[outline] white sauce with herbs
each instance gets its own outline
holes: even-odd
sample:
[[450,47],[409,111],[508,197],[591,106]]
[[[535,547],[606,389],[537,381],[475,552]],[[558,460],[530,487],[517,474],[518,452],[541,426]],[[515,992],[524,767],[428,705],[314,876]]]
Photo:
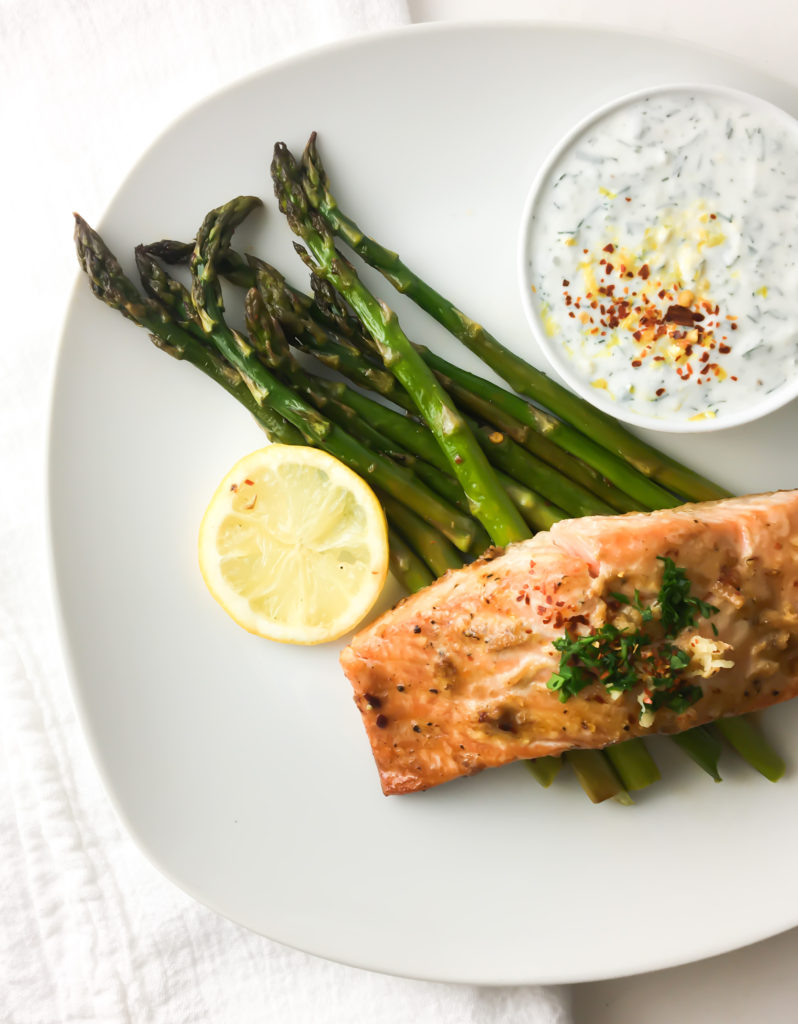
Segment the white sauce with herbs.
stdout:
[[693,421],[733,414],[794,379],[798,370],[798,123],[780,111],[721,91],[672,89],[633,99],[594,121],[562,151],[543,183],[535,205],[530,233],[529,274],[539,317],[548,336],[580,378],[639,416]]

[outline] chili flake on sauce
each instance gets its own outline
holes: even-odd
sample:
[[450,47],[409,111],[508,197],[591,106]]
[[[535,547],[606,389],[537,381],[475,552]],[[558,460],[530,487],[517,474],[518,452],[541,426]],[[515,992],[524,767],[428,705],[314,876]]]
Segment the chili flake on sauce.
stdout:
[[[569,287],[562,287],[563,305],[580,311],[578,320],[591,335],[606,338],[610,332],[624,331],[630,334],[636,345],[630,349],[630,366],[637,370],[646,360],[672,367],[681,381],[704,382],[704,376],[712,374],[719,382],[729,377],[718,358],[733,351],[727,340],[730,324],[721,319],[719,307],[706,298],[697,301],[693,292],[676,285],[672,288],[664,287],[662,281],[652,281],[647,263],[636,268],[602,258],[597,261],[599,283],[595,294],[573,295]],[[665,383],[653,392],[657,400],[667,393]],[[611,253],[615,251],[612,243],[608,243],[601,251]],[[620,284],[610,283],[613,273]],[[564,279],[563,286],[570,284]]]

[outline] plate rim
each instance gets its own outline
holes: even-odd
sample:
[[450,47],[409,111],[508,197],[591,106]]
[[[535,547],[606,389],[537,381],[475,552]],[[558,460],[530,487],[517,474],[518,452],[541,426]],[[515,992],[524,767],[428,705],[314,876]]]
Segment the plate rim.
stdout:
[[[412,980],[497,986],[577,984],[624,978],[696,963],[762,942],[798,926],[798,908],[779,924],[751,928],[745,941],[716,939],[715,943],[705,943],[705,952],[697,956],[675,953],[669,959],[641,957],[632,970],[602,969],[591,972],[564,970],[555,974],[518,975],[494,972],[467,978],[454,974],[443,977],[437,972],[406,971],[363,959],[356,960],[315,949],[312,942],[301,945],[275,937],[240,920],[176,876],[158,859],[118,798],[92,730],[85,695],[79,683],[74,646],[66,624],[64,582],[58,571],[54,530],[55,520],[54,459],[57,396],[68,334],[78,297],[84,292],[83,273],[76,268],[51,355],[46,391],[43,472],[45,491],[45,567],[52,612],[70,694],[83,737],[106,797],[125,833],[158,873],[195,901],[247,931],[289,948],[349,967]],[[609,27],[593,21],[575,23],[558,19],[516,18],[411,23],[335,40],[287,56],[245,74],[195,100],[164,122],[116,185],[96,223],[101,232],[118,197],[156,147],[180,125],[207,105],[256,82],[279,76],[284,69],[312,65],[319,56],[368,49],[377,44],[426,35],[456,36],[520,30],[560,31],[566,33],[600,35],[652,41],[657,36],[625,27]],[[719,56],[726,62],[787,87],[798,96],[798,86],[716,46],[685,40],[685,47]]]

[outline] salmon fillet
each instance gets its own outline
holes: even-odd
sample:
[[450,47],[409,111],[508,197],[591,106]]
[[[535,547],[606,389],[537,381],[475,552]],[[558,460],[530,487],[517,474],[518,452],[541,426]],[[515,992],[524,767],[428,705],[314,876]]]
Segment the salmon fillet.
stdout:
[[[721,717],[753,711],[798,695],[798,490],[683,506],[659,512],[566,520],[546,532],[452,572],[396,606],[358,634],[340,656],[342,666],[353,687],[386,795],[421,790],[489,767],[579,748],[598,748],[636,736],[678,732]],[[618,693],[597,677],[565,700],[546,685],[560,668],[561,653],[553,645],[554,640],[590,635],[608,625],[625,634],[641,630],[651,636],[650,654],[667,634],[683,653],[677,678],[692,689],[694,703],[685,709],[650,708],[651,686],[640,683]],[[687,575],[690,596],[713,606],[676,633],[664,633],[666,615],[658,601],[666,565],[665,558]]]

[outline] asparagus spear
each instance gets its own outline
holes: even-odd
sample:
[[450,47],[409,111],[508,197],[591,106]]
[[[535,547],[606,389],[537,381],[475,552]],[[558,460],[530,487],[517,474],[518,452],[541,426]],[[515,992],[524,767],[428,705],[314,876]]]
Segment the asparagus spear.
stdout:
[[544,434],[532,429],[495,403],[466,389],[438,370],[436,375],[441,383],[461,407],[502,432],[526,449],[534,456],[553,467],[564,476],[593,494],[617,512],[648,511],[648,506],[628,495],[586,462],[567,451]]
[[634,467],[567,423],[560,420],[498,386],[448,362],[426,348],[422,348],[419,352],[426,363],[437,372],[441,373],[454,383],[497,407],[534,431],[552,440],[561,448],[592,466],[600,473],[646,509],[674,507],[682,501],[650,479],[640,474]]
[[433,577],[422,561],[396,531],[390,525],[388,530],[389,546],[389,562],[392,572],[397,579],[408,591],[412,593],[422,589],[433,582]]
[[[613,509],[509,440],[490,431],[484,432],[478,425],[467,419],[470,429],[494,466],[504,472],[503,486],[508,490],[507,478],[527,487],[525,507],[520,510],[526,521],[538,529],[548,529],[557,519],[564,518],[561,508],[573,515],[612,513]],[[342,393],[339,386],[338,395],[365,420],[408,450],[445,472],[449,469],[447,460],[429,432],[418,423],[349,389]],[[406,394],[400,386],[390,387],[370,376],[371,366],[347,350],[334,351],[334,359],[325,359],[324,354],[314,347],[312,353],[357,382],[401,403]],[[262,301],[269,307],[282,326],[285,321],[296,337],[304,333],[305,323],[291,312],[285,316],[287,295],[283,277],[269,268],[256,274],[257,287]],[[324,392],[337,387],[330,382],[318,381],[316,387]],[[335,344],[327,337],[324,343],[324,351],[328,354]],[[517,489],[510,496],[516,505]],[[550,501],[535,499],[535,492]]]
[[562,755],[566,762],[572,767],[585,791],[592,802],[597,803],[613,798],[624,804],[631,804],[632,801],[613,765],[603,751],[590,749],[574,749]]
[[715,735],[706,727],[700,726],[669,737],[676,745],[717,782],[722,781],[718,768],[718,762],[722,747],[721,743]]
[[[395,442],[403,449],[419,457],[448,476],[449,464],[431,434],[417,422],[390,409],[351,389],[346,389],[344,401],[360,417],[361,421],[374,424],[383,435]],[[554,522],[566,517],[563,511],[544,499],[515,474],[503,472],[495,466],[498,479],[526,522],[536,530],[547,530]],[[316,388],[323,393],[332,391],[337,386],[332,382],[317,379]],[[472,431],[482,443],[473,425]],[[511,466],[504,465],[505,470],[511,470]]]
[[549,409],[566,421],[575,425],[641,473],[667,488],[692,500],[701,501],[727,496],[723,490],[654,448],[622,427],[617,421],[596,409],[514,354],[487,331],[418,277],[392,252],[364,234],[355,222],[341,211],[330,190],[327,176],[318,154],[315,131],[310,137],[303,155],[303,184],[310,205],[321,214],[330,230],[343,239],[370,265],[381,272],[398,291],[406,294],[452,333],[518,392]]
[[451,569],[463,568],[463,560],[456,548],[439,533],[431,530],[421,519],[400,502],[388,495],[378,491],[377,495],[393,527],[405,537],[437,578],[441,576]]
[[487,426],[481,426],[467,417],[468,422],[491,463],[547,499],[571,516],[577,517],[589,515],[611,515],[616,511],[593,494],[556,471],[499,431]]
[[561,770],[563,762],[561,757],[557,756],[546,756],[529,760],[526,763],[529,770],[543,788],[548,788],[552,783]]
[[[507,477],[527,487],[527,497],[534,491],[550,501],[533,501],[520,510],[526,521],[538,529],[547,529],[563,515],[555,503],[571,515],[612,513],[614,509],[577,484],[555,471],[548,465],[492,431],[480,432],[478,425],[467,419],[468,425],[494,467],[504,471],[505,480],[499,479],[508,490]],[[252,260],[260,296],[281,326],[285,325],[291,332],[295,343],[354,382],[382,394],[406,409],[414,408],[405,391],[394,377],[387,375],[345,346],[333,340],[327,331],[319,348],[319,329],[313,331],[310,348],[302,341],[309,335],[307,318],[299,313],[283,277],[265,264]],[[448,462],[430,433],[414,420],[396,414],[389,409],[347,389],[345,402],[386,435],[444,471],[448,471]],[[511,498],[517,506],[516,494],[511,493]],[[318,385],[324,390],[324,381]]]
[[[223,323],[221,305],[213,297],[214,279],[212,270],[197,269],[194,289],[206,288],[210,296],[208,304],[197,310],[203,336],[229,364],[238,371],[258,406],[265,409],[267,405],[296,428],[307,443],[322,447],[408,505],[429,522],[433,523],[463,550],[468,550],[475,533],[472,522],[443,501],[406,470],[387,459],[377,456],[329,421],[278,381],[255,356],[247,342]],[[76,218],[76,236],[79,258],[90,279],[92,290],[107,303],[164,340],[167,344],[184,342],[186,331],[171,320],[167,312],[152,299],[143,299],[97,234],[82,219]],[[221,210],[232,209],[234,219],[241,214],[242,203]]]
[[300,254],[345,297],[379,345],[385,365],[402,383],[448,458],[452,470],[466,493],[475,516],[481,521],[495,543],[502,545],[529,537],[529,529],[497,480],[487,460],[456,407],[404,334],[394,313],[375,299],[358,278],[350,264],[336,252],[332,237],[321,220],[310,211],[300,184],[300,173],[295,161],[283,144],[275,146],[272,175],[279,204],[293,231],[303,239],[308,249],[298,248]]
[[[220,255],[220,271],[233,282],[249,288],[256,284],[271,313],[291,335],[297,345],[357,385],[376,392],[414,414],[417,408],[396,379],[369,360],[369,349],[373,355],[374,344],[361,325],[338,306],[324,287],[327,283],[312,275],[314,291],[324,305],[323,312],[306,296],[292,288],[275,268],[251,256],[246,259],[229,249]],[[455,401],[526,448],[535,456],[598,497],[615,511],[645,510],[650,507],[632,499],[585,462],[572,456],[542,433],[536,432],[495,403],[461,386],[437,368],[436,376]],[[191,252],[191,244],[166,240],[143,247],[150,253],[169,262],[186,262]],[[591,514],[605,510],[598,507]]]
[[[508,490],[507,479],[526,486],[528,494],[539,496],[529,511],[532,516],[532,525],[537,529],[547,529],[567,513],[574,516],[612,514],[615,510],[592,494],[496,431],[483,427],[466,417],[466,422],[495,470],[504,475],[503,485]],[[446,472],[448,465],[430,433],[415,421],[348,389],[346,402],[366,420],[377,425],[381,432],[429,463]],[[323,389],[331,386],[320,381],[319,386]]]
[[634,791],[644,788],[661,778],[660,772],[643,741],[638,738],[606,747],[605,752],[627,791]]
[[[549,426],[543,421],[536,421],[534,429],[521,422],[500,405],[458,385],[437,368],[436,376],[457,403],[525,447],[533,454],[594,494],[616,511],[644,511],[650,507],[631,498],[603,476],[592,466],[570,454],[551,440],[541,431]],[[355,382],[374,390],[366,375],[370,354],[375,350],[373,341],[358,323],[356,328],[352,326],[350,317],[340,307],[333,304],[316,275],[312,275],[312,284],[318,301],[324,302],[324,321],[331,323],[335,335],[313,353],[322,361]],[[352,353],[350,345],[339,357],[335,341],[340,339],[342,333],[362,352],[360,362]],[[409,408],[403,388],[398,387],[394,390],[381,392],[403,408]],[[306,309],[311,318],[315,315],[313,305]],[[423,356],[425,350],[422,346],[416,346]]]
[[[582,493],[589,491],[600,502],[595,507],[595,513],[608,512],[645,511],[648,507],[633,499],[603,477],[594,469],[556,445],[544,435],[535,432],[497,405],[460,386],[444,374],[436,371],[439,382],[459,405],[527,449],[532,457],[555,470],[561,481],[559,485],[570,488],[572,484]],[[329,340],[323,349],[308,348],[299,337],[298,344],[325,365],[337,371],[354,383],[379,393],[404,409],[415,410],[400,386],[386,387],[371,378],[371,365],[363,355],[353,355],[351,350],[339,348],[335,341]],[[556,479],[549,473],[550,481]]]
[[771,782],[776,782],[783,776],[785,769],[784,761],[772,748],[758,727],[754,718],[749,715],[718,719],[713,725],[740,756]]
[[[269,316],[259,290],[253,287],[247,294],[245,302],[246,320],[249,335],[260,355],[274,371],[283,375],[294,389],[305,395],[324,414],[367,446],[372,451],[390,455],[404,465],[415,464],[413,456],[395,446],[374,425],[355,410],[348,403],[361,397],[341,383],[313,377],[297,364],[278,322]],[[392,523],[409,542],[436,575],[441,575],[451,568],[463,567],[463,559],[445,537],[433,530],[406,507],[388,495],[378,491],[382,505]],[[489,546],[490,540],[476,521],[472,550],[480,554]],[[465,496],[454,480],[455,498]],[[440,453],[430,436],[425,436],[440,458]],[[451,494],[438,488],[436,492],[450,500]],[[371,403],[384,412],[389,410]],[[431,482],[435,491],[436,478]]]

